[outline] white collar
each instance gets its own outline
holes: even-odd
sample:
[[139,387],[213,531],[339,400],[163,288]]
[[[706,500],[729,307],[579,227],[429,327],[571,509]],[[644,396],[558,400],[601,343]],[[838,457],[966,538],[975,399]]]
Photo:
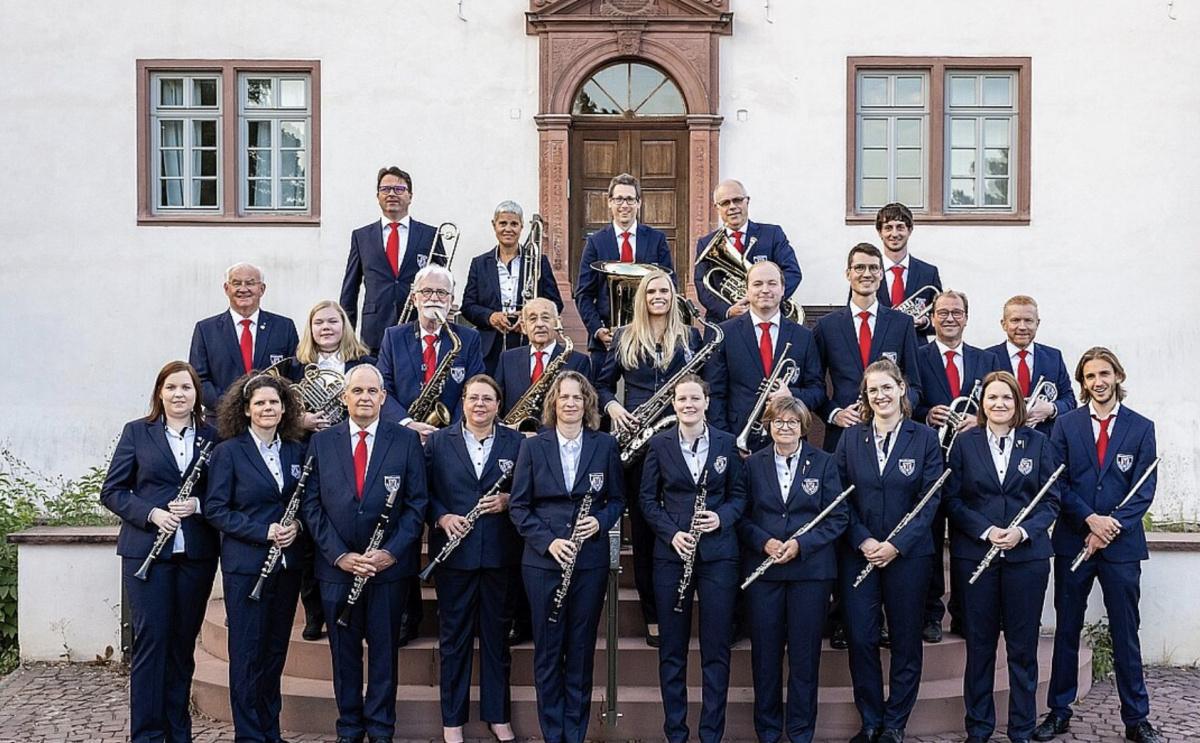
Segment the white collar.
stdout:
[[764,322],[768,322],[775,326],[779,326],[781,322],[781,311],[777,308],[776,312],[769,318],[762,318],[752,309],[748,310],[752,320],[753,324],[757,326]]
[[1005,343],[1009,358],[1015,357],[1022,350],[1026,351],[1031,358],[1034,354],[1035,343],[1031,341],[1025,349],[1021,349],[1017,347],[1010,341],[1006,341]]
[[[1090,415],[1097,420],[1105,420],[1105,418],[1100,417],[1094,405],[1091,401],[1088,405]],[[1119,413],[1121,408],[1121,403],[1118,401],[1110,412],[1108,416],[1109,419],[1116,417]]]
[[871,316],[876,317],[878,316],[878,300],[876,299],[865,309],[861,309],[852,301],[848,303],[848,307],[853,317],[857,317],[862,312],[868,312]]
[[344,363],[340,355],[340,351],[336,351],[331,353],[327,353],[317,350],[317,356],[318,362],[323,361],[331,361],[340,363]]
[[907,271],[909,267],[909,260],[910,256],[907,251],[903,259],[899,261],[893,261],[890,257],[885,254],[884,257],[887,264],[884,269],[885,274],[890,273],[892,268],[898,265],[903,267]]
[[[406,230],[410,228],[411,215],[407,215],[396,222]],[[392,222],[385,216],[380,218],[381,229],[386,230]]]
[[482,438],[476,438],[464,422],[461,426],[461,428],[464,438],[479,444],[495,437],[496,433],[495,423],[493,423],[491,432]]
[[616,237],[620,237],[625,232],[629,232],[632,238],[636,238],[636,234],[638,226],[638,221],[635,219],[627,230],[620,227],[614,220],[611,224],[615,232]]
[[233,321],[235,328],[240,329],[240,324],[242,320],[250,320],[252,327],[257,328],[259,323],[259,318],[261,309],[257,310],[248,317],[244,317],[240,314],[231,308],[228,311]]
[[574,442],[579,445],[581,449],[583,433],[582,428],[578,437],[574,439],[565,438],[561,432],[556,428],[555,432],[559,447],[561,449],[565,446],[567,442]]
[[940,356],[944,359],[947,352],[952,351],[960,358],[964,358],[964,344],[961,340],[957,348],[951,348],[935,337],[934,343],[935,343],[939,351]]
[[376,434],[379,422],[378,418],[366,427],[361,427],[352,419],[349,420],[349,425],[350,435],[352,439],[357,436],[360,431],[366,431],[370,437],[374,437]]
[[[541,349],[540,353],[545,353],[547,359],[553,356],[553,353],[556,347],[557,341],[553,339],[545,348]],[[529,346],[529,355],[531,359],[536,358],[536,354],[540,352],[531,343]]]
[[689,446],[703,442],[707,443],[709,439],[709,428],[706,422],[703,428],[701,434],[694,440],[693,444],[689,445],[684,439],[683,436],[682,427],[678,427],[678,436],[681,447],[687,448]]
[[738,229],[735,229],[724,224],[722,224],[727,236],[732,237],[735,232],[740,232],[744,235],[748,235],[749,228],[751,223],[748,218],[745,223]]

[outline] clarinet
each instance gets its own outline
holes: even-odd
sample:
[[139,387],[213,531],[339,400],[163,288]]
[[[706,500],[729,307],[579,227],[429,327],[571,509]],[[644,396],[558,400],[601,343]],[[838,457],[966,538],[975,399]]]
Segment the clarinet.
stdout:
[[[836,507],[841,503],[855,490],[856,486],[852,485],[843,491],[824,509],[818,515],[795,531],[785,542],[793,539],[797,539],[805,534],[813,528],[821,521]],[[741,584],[741,589],[744,590],[759,578],[772,566],[778,561],[776,555],[770,555]]]
[[[1115,512],[1128,503],[1149,477],[1151,473],[1155,470],[1161,461],[1161,457],[1157,457],[1132,487],[1129,492],[1115,508],[1111,511],[1109,515]],[[1085,545],[1072,562],[1070,568],[1071,573],[1077,571],[1080,565],[1090,557],[1085,540]]]
[[[313,466],[314,456],[309,454],[302,472],[296,484],[291,498],[279,523],[284,527],[290,526],[294,522],[301,503],[301,499],[306,487],[306,481]],[[250,600],[259,601],[265,581],[274,570],[283,554],[283,548],[274,542],[269,549],[266,559],[260,571],[259,577],[249,596]]]
[[[391,511],[395,503],[397,493],[402,482],[401,478],[385,477],[385,486],[387,490],[387,496],[386,501],[364,553],[378,549],[382,542],[391,517]],[[356,575],[351,588],[346,605],[337,618],[337,625],[344,627],[348,626],[353,608],[360,597],[369,576],[363,575]]]
[[[1055,470],[1032,500],[1018,512],[1009,525],[1008,530],[1018,527],[1043,497],[1064,470],[1066,465],[1062,464]],[[968,582],[972,586],[1001,551],[999,546],[993,545],[978,565]]]
[[[923,509],[934,495],[942,486],[953,470],[947,468],[933,484],[913,509],[902,518],[889,534],[884,541],[891,542],[905,526],[909,524]],[[875,565],[869,562],[856,578],[852,587],[856,589],[874,569]]]
[[674,613],[683,613],[683,606],[687,591],[691,583],[696,555],[699,549],[698,541],[701,535],[697,525],[697,519],[699,514],[707,509],[707,483],[708,471],[704,470],[699,482],[695,499],[693,518],[688,532],[693,541],[694,546],[692,550],[683,560],[683,572],[677,591],[677,600],[674,607]]
[[[197,459],[175,498],[171,502],[176,503],[182,503],[189,498],[202,473],[203,469],[210,457],[213,441],[206,441],[203,445]],[[152,563],[159,555],[166,544],[174,535],[174,531],[169,531],[159,528],[152,548],[135,574],[135,577],[143,581],[148,580],[148,573]]]
[[483,500],[499,494],[508,483],[511,478],[511,468],[489,489],[464,517],[468,523],[466,530],[461,535],[451,537],[431,562],[419,573],[419,578],[423,581],[428,581],[435,568],[446,560],[470,534],[482,513],[481,509]]
[[590,516],[593,497],[593,491],[589,490],[582,499],[576,521],[572,530],[570,540],[577,548],[562,570],[562,578],[553,598],[553,606],[547,621],[557,623],[571,583],[575,564],[578,554],[584,540],[579,534],[582,521]]

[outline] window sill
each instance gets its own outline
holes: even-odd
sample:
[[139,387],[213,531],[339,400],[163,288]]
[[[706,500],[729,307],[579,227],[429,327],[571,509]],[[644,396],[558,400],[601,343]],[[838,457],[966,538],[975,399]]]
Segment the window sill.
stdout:
[[140,214],[136,223],[141,226],[296,226],[306,227],[320,226],[320,216],[304,215],[258,215],[240,216],[218,215],[164,215]]
[[[914,221],[920,224],[947,225],[1012,226],[1028,226],[1031,222],[1030,216],[1026,214],[934,214],[913,213]],[[852,213],[846,215],[845,220],[846,225],[875,224],[875,214],[866,214]]]

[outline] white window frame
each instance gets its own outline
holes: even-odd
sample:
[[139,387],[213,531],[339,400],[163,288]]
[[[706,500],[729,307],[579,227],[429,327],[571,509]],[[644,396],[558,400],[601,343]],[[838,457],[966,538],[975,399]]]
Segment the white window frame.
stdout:
[[[930,77],[928,71],[887,69],[875,70],[865,68],[858,70],[855,86],[855,204],[858,211],[872,210],[899,200],[896,195],[898,146],[895,138],[896,122],[901,119],[920,119],[920,163],[921,199],[919,204],[908,204],[912,209],[921,210],[926,208],[929,198],[929,175]],[[882,204],[868,204],[864,203],[863,170],[864,153],[868,148],[864,145],[863,125],[865,120],[887,120],[887,198]],[[899,105],[895,103],[895,91],[896,79],[901,78],[920,78],[922,82],[922,102],[918,105]],[[886,78],[888,101],[882,105],[867,105],[863,103],[864,86],[863,81],[868,78]]]
[[[952,69],[945,70],[943,126],[943,208],[946,213],[1015,213],[1017,208],[1017,175],[1019,171],[1019,94],[1017,73],[1009,70],[967,69]],[[973,119],[975,123],[975,165],[974,205],[952,205],[952,124],[955,119]],[[1003,178],[1007,180],[1008,203],[1001,205],[984,204],[985,181],[1001,179],[985,173],[983,122],[987,119],[1008,119],[1008,173]],[[1008,79],[1010,104],[1006,106],[984,106],[983,101],[983,80],[989,77],[1003,77]],[[971,77],[976,79],[977,102],[975,106],[952,105],[952,82],[953,77]]]
[[[150,124],[151,130],[150,205],[155,214],[177,214],[184,213],[217,214],[223,211],[223,185],[222,166],[224,154],[222,96],[222,75],[218,72],[186,71],[163,71],[153,73],[150,78]],[[180,206],[162,204],[162,123],[172,121],[182,121],[182,166],[181,175],[183,202]],[[194,122],[213,121],[216,132],[216,158],[217,164],[215,178],[195,175],[193,171],[194,154],[202,148],[194,142]],[[214,180],[216,192],[216,204],[211,206],[196,205],[191,192],[194,179]],[[199,106],[192,101],[195,80],[210,80],[216,83],[216,104],[212,106]],[[162,80],[182,79],[184,99],[182,105],[164,105],[161,99]]]
[[[238,129],[239,135],[238,158],[238,188],[239,210],[242,214],[309,214],[312,201],[311,172],[312,142],[312,82],[309,73],[288,73],[241,71],[238,75]],[[304,158],[304,205],[297,207],[280,206],[281,192],[281,180],[299,180],[290,178],[282,178],[280,174],[281,156],[281,122],[302,121],[305,127]],[[271,125],[271,162],[271,206],[250,206],[249,201],[250,187],[249,164],[249,124],[253,122],[269,121]],[[248,81],[252,80],[266,79],[271,81],[272,97],[277,96],[280,89],[280,81],[297,80],[304,82],[305,105],[301,107],[283,107],[274,100],[268,106],[248,106]]]

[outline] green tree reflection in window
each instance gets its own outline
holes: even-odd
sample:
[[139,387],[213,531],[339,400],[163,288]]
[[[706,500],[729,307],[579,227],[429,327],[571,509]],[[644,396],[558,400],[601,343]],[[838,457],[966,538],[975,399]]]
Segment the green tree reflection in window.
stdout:
[[638,116],[668,116],[683,115],[687,113],[682,95],[677,85],[661,71],[646,64],[623,62],[607,66],[594,73],[581,87],[573,105],[573,114],[582,114],[633,117]]

